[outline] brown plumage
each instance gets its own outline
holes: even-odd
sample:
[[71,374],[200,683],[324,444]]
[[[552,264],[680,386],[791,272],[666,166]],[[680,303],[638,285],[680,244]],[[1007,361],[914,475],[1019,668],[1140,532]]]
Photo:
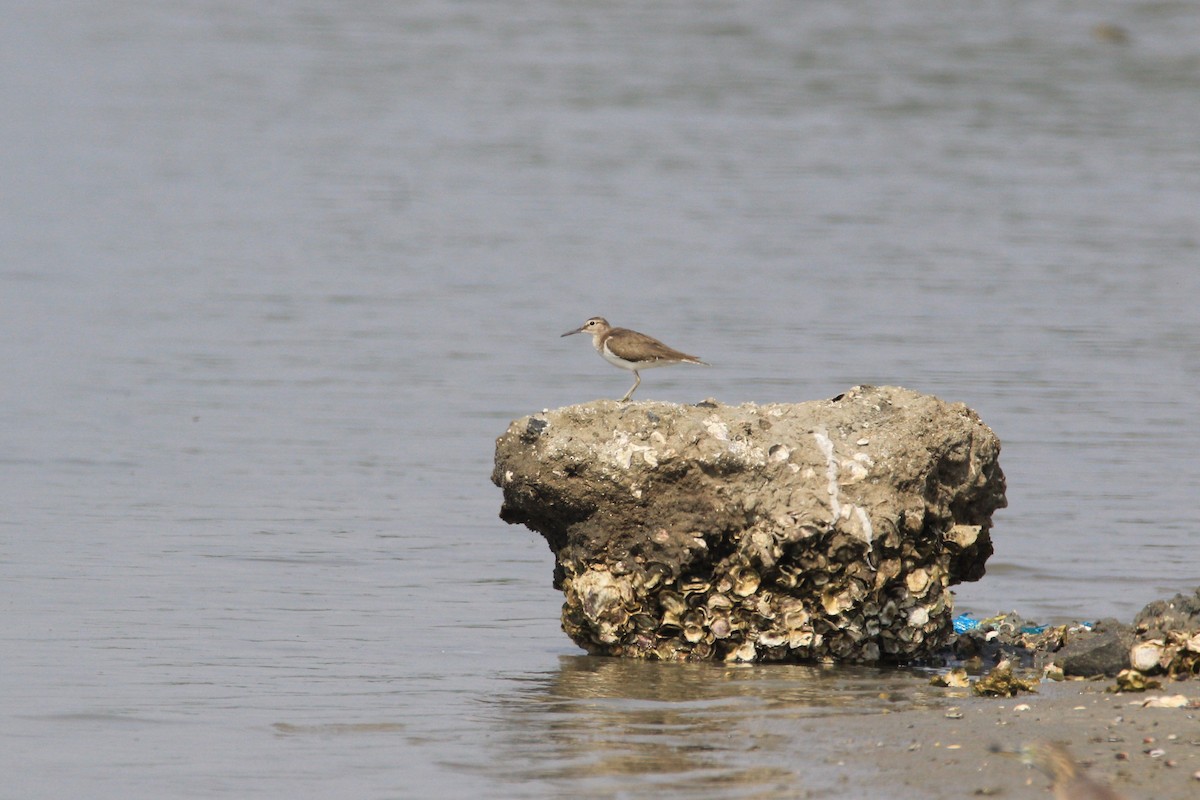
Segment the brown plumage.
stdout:
[[1124,800],[1122,796],[1110,787],[1091,778],[1087,775],[1063,745],[1051,742],[1038,741],[1024,747],[1021,752],[1025,760],[1043,772],[1053,780],[1052,787],[1056,800]]
[[639,370],[681,363],[708,365],[699,358],[674,349],[654,338],[636,331],[612,326],[603,317],[592,317],[578,328],[564,333],[563,337],[582,332],[591,334],[594,348],[607,361],[615,366],[632,371],[635,376],[635,383],[619,402],[628,401],[640,383]]

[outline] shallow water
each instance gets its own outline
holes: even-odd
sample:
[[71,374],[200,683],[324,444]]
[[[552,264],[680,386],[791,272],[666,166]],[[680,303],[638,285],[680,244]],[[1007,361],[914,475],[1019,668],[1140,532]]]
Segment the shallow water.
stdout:
[[[787,735],[794,717],[878,710],[878,693],[923,703],[894,672],[624,665],[582,657],[559,630],[549,551],[536,535],[498,521],[499,491],[489,484],[492,443],[514,416],[624,392],[630,381],[565,332],[593,313],[654,334],[715,366],[647,372],[638,399],[790,402],[832,396],[857,383],[900,384],[970,404],[1001,437],[1010,508],[998,512],[987,579],[958,589],[958,607],[983,614],[1009,608],[1043,620],[1130,616],[1148,601],[1195,587],[1199,432],[1195,420],[1200,189],[1199,13],[1190,3],[929,4],[537,2],[429,3],[31,5],[0,26],[0,117],[4,259],[0,263],[4,519],[0,521],[1,757],[10,797],[421,796],[447,792],[493,797],[622,796],[777,796],[803,772],[816,792],[837,774],[817,746]],[[1118,45],[1091,34],[1099,21],[1125,26],[1131,41]]]

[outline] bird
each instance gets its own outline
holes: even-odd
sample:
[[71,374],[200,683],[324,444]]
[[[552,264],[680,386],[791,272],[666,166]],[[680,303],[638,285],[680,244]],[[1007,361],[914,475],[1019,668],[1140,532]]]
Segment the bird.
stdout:
[[1121,796],[1110,787],[1091,778],[1077,762],[1063,745],[1053,742],[1037,741],[1023,747],[1024,758],[1052,779],[1055,800],[1122,800]]
[[631,329],[612,327],[605,318],[596,316],[590,318],[579,327],[560,335],[564,337],[583,332],[591,334],[594,348],[610,364],[634,372],[636,382],[618,402],[627,402],[640,384],[640,370],[683,363],[711,366],[699,358],[674,349],[654,338]]
[[[1018,752],[1023,761],[1037,768],[1052,779],[1052,788],[1055,800],[1123,800],[1123,796],[1109,786],[1090,777],[1062,744],[1044,741],[1035,741],[1022,747]],[[1012,753],[993,745],[992,752]]]

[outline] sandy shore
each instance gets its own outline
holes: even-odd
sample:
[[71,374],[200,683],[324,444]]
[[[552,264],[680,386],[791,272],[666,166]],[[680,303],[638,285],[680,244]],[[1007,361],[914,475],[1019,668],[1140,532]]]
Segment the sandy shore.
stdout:
[[1038,693],[1003,699],[976,698],[965,691],[946,690],[951,705],[858,717],[841,717],[834,724],[814,722],[811,733],[828,737],[833,729],[831,766],[846,766],[846,778],[837,793],[822,792],[811,796],[858,798],[967,798],[971,797],[1050,798],[1050,779],[1013,756],[990,752],[996,746],[1013,750],[1032,740],[1064,741],[1091,777],[1107,782],[1127,799],[1179,800],[1200,798],[1200,708],[1143,708],[1142,703],[1151,696],[1183,694],[1193,700],[1200,699],[1200,686],[1196,682],[1170,683],[1159,693],[1107,695],[1103,690],[1111,681],[1043,683]]

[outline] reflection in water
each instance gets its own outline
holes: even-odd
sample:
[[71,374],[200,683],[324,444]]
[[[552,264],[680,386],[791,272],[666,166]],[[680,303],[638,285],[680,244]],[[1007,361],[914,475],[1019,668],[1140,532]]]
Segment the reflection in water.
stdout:
[[514,691],[487,702],[498,706],[500,734],[490,762],[474,767],[510,781],[569,782],[577,793],[581,785],[610,786],[609,777],[635,775],[639,780],[621,786],[644,786],[648,793],[695,797],[707,789],[724,796],[776,796],[819,796],[831,790],[845,767],[832,768],[831,740],[821,735],[830,716],[871,714],[938,705],[944,698],[913,673],[894,669],[792,665],[675,664],[584,656],[563,656],[557,674],[514,676]]
[[358,734],[390,733],[404,730],[404,726],[398,723],[383,722],[363,723],[334,723],[314,725],[303,725],[279,722],[272,725],[273,730],[282,735],[335,735]]

